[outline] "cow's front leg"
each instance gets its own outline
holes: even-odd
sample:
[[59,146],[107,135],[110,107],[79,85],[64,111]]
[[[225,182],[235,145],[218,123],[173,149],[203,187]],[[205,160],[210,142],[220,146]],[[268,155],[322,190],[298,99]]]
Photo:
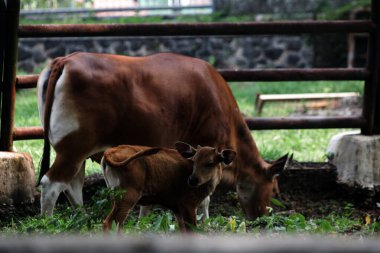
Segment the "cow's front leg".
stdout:
[[140,218],[145,217],[149,215],[151,208],[151,206],[140,206],[139,215],[139,219],[142,219]]
[[199,207],[198,211],[199,210],[202,215],[203,213],[201,221],[203,222],[207,219],[209,219],[209,208],[210,200],[210,196],[207,196],[201,203],[199,206]]

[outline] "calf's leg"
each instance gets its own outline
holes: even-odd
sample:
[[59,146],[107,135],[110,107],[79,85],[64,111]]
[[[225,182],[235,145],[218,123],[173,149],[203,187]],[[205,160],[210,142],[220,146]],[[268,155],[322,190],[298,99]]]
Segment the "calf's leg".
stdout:
[[191,233],[196,226],[196,208],[181,207],[178,211],[176,211],[174,212],[176,219],[178,223],[179,227],[181,233]]
[[103,223],[103,230],[106,234],[110,229],[112,225],[112,221],[116,221],[118,233],[122,232],[124,222],[130,211],[136,204],[141,197],[141,193],[131,188],[127,188],[126,191],[121,200],[114,200],[114,202],[112,210]]
[[186,232],[192,232],[195,227],[196,229],[196,208],[188,207],[183,210],[183,219],[185,224]]

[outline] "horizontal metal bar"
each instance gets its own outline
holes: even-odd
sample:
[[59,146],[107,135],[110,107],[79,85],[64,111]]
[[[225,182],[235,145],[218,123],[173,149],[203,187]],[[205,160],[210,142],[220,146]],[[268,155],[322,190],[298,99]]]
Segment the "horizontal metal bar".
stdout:
[[347,69],[345,68],[328,68],[322,69],[315,68],[311,69],[280,69],[250,70],[252,69],[244,70],[218,70],[227,81],[311,81],[334,80],[365,80],[369,77],[369,73],[366,69],[362,68]]
[[[366,80],[370,73],[365,69],[361,68],[349,69],[342,69],[278,69],[256,70],[218,70],[227,81],[306,81],[329,80]],[[24,75],[19,77],[18,75],[16,85],[17,89],[22,89],[35,88],[36,86],[39,75]]]
[[161,6],[139,7],[132,7],[126,8],[128,7],[122,8],[123,7],[115,8],[93,8],[89,9],[85,8],[70,8],[48,9],[22,10],[20,12],[21,16],[33,15],[48,14],[76,14],[87,13],[110,12],[117,12],[130,11],[135,12],[146,11],[167,10],[172,11],[170,10],[176,11],[184,9],[184,10],[193,9],[204,9],[208,8],[210,9],[214,6],[210,5],[192,5],[188,6]]
[[273,118],[244,118],[250,130],[264,130],[287,129],[311,129],[334,128],[361,128],[366,124],[366,120],[362,117],[277,117]]
[[[329,128],[360,128],[364,126],[366,122],[364,118],[360,117],[292,117],[280,117],[276,118],[244,118],[250,130],[263,130],[286,129],[306,129]],[[18,127],[14,129],[14,140],[43,139],[43,129],[40,127]]]
[[276,34],[278,35],[293,34],[330,33],[368,33],[374,30],[375,26],[372,22],[368,21],[280,21],[274,22],[260,22],[226,23],[172,23],[150,24],[78,24],[56,25],[29,25],[19,26],[19,38],[45,37],[69,37],[92,36],[205,36],[228,35],[232,36],[245,35],[262,35]]
[[42,127],[38,127],[34,126],[32,127],[18,127],[14,128],[13,135],[13,140],[27,140],[38,139],[42,139],[44,135],[44,131],[43,131]]
[[23,89],[36,88],[39,75],[35,74],[37,75],[27,75],[17,76],[16,79],[16,89]]

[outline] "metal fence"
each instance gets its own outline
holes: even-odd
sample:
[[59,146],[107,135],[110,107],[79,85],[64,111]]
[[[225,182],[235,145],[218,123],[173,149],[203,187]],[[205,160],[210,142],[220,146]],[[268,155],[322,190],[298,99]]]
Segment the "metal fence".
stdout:
[[38,1],[33,1],[34,4],[28,4],[28,0],[22,3],[20,14],[23,17],[31,19],[43,19],[61,16],[61,15],[66,17],[74,15],[82,17],[103,18],[125,17],[136,16],[166,16],[189,15],[210,14],[213,10],[213,0],[90,0],[77,0],[55,1],[50,1],[41,1],[41,5],[38,5]]
[[364,92],[363,112],[361,116],[337,117],[311,117],[245,118],[250,129],[305,129],[328,128],[360,128],[363,134],[373,135],[380,133],[380,27],[380,1],[372,0],[372,12],[370,20],[348,21],[306,21],[227,23],[193,23],[171,24],[144,24],[92,25],[30,25],[18,26],[19,14],[19,0],[8,0],[8,5],[1,8],[1,17],[7,22],[1,22],[1,45],[3,54],[0,55],[3,64],[2,73],[2,106],[0,150],[12,150],[13,140],[42,138],[43,134],[42,128],[34,127],[14,128],[13,124],[16,89],[31,88],[36,87],[38,75],[16,77],[17,46],[18,38],[37,37],[121,36],[211,36],[216,35],[235,36],[303,34],[365,33],[369,34],[368,66],[366,68],[344,69],[329,68],[325,69],[280,69],[255,70],[251,69],[241,70],[218,70],[227,81],[300,81],[323,80],[361,80],[365,81]]

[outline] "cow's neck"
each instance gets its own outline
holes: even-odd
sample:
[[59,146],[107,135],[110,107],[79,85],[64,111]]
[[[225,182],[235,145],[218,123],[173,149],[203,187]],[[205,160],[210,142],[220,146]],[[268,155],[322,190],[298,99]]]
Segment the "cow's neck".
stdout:
[[248,128],[245,124],[240,126],[242,127],[236,129],[235,147],[237,151],[237,158],[233,166],[225,171],[224,176],[224,181],[232,183],[231,181],[235,184],[239,181],[241,181],[250,176],[254,176],[261,173],[268,167],[268,163],[263,160],[260,154],[256,144]]

